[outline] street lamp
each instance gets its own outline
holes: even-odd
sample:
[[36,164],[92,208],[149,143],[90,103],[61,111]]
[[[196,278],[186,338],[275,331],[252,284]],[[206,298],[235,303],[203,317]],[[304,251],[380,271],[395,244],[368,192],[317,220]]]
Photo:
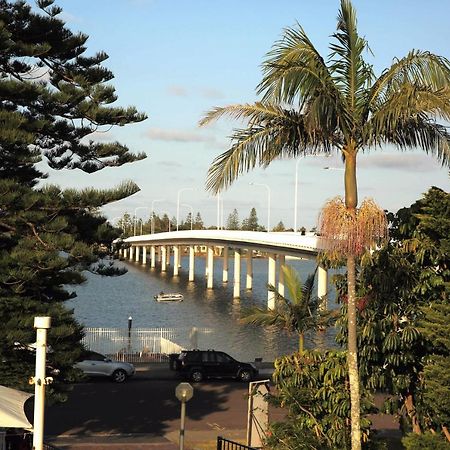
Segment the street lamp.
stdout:
[[251,182],[250,185],[258,186],[262,186],[266,188],[267,189],[268,197],[268,204],[267,223],[267,232],[271,231],[270,230],[270,206],[271,192],[270,187],[266,184],[261,183],[257,183]]
[[186,402],[190,400],[193,396],[193,388],[189,383],[183,382],[178,384],[175,391],[176,398],[181,402],[181,415],[180,422],[179,443],[179,450],[184,450],[184,442],[185,422]]
[[176,229],[178,232],[179,224],[179,214],[180,198],[180,194],[184,191],[190,190],[194,190],[194,188],[187,187],[189,188],[183,188],[178,191],[177,196],[177,206],[176,225]]
[[294,232],[297,232],[297,219],[298,213],[297,215],[298,201],[298,169],[301,159],[298,159],[296,163],[295,174],[295,187],[294,206]]
[[193,209],[191,205],[187,204],[182,204],[180,205],[188,208],[190,208],[191,218],[191,223],[190,228],[192,232],[193,226]]
[[141,209],[150,209],[146,206],[142,206],[135,208],[134,214],[133,235],[136,236],[136,223],[137,215],[136,215],[138,210]]
[[154,199],[156,200],[152,200],[151,207],[151,234],[154,234],[154,204],[157,202],[161,202],[165,200],[166,199]]

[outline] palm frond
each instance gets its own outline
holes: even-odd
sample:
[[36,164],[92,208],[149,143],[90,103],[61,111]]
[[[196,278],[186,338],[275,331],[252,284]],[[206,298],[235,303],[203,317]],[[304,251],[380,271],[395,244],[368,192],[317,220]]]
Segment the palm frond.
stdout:
[[325,62],[304,31],[298,24],[298,28],[286,28],[282,39],[276,42],[263,63],[263,79],[256,89],[259,94],[264,93],[263,99],[292,103],[297,97],[300,107],[310,99],[316,96],[318,92],[327,92],[333,96],[335,92],[335,88]]
[[235,130],[231,138],[233,142],[231,148],[217,157],[213,162],[208,172],[206,187],[215,193],[228,186],[243,173],[249,171],[257,166],[267,167],[274,160],[280,158],[295,157],[301,154],[308,154],[312,155],[320,153],[328,154],[331,150],[330,137],[309,129],[305,121],[305,117],[294,110],[287,110],[275,105],[257,103],[253,105],[236,105],[212,110],[203,120],[201,124],[205,124],[225,114],[237,118],[245,118],[249,120],[248,128]]

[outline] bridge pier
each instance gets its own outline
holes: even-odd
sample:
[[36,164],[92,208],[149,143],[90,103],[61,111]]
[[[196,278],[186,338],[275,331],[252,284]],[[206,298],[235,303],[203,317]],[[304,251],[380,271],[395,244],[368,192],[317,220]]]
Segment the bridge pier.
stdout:
[[328,284],[328,274],[327,270],[323,266],[319,265],[318,270],[318,296],[320,300],[320,307],[321,309],[326,310],[328,306],[327,302]]
[[154,245],[153,244],[150,248],[150,266],[151,268],[155,268],[156,262],[156,249]]
[[240,298],[240,278],[241,266],[240,268],[241,261],[241,257],[240,250],[235,248],[234,253],[234,277],[233,294],[233,298]]
[[[268,284],[273,285],[271,286],[276,286],[276,255],[272,253],[268,253]],[[268,309],[275,309],[275,293],[270,291],[268,291],[268,301],[267,305]]]
[[134,247],[132,246],[130,246],[129,251],[129,260],[131,261],[133,260],[134,252]]
[[136,246],[135,251],[135,262],[139,262],[140,247],[138,246]]
[[144,246],[142,248],[142,263],[144,266],[147,262],[147,248],[148,247]]
[[190,247],[189,245],[189,281],[194,281],[195,275],[195,248],[192,244]]
[[212,246],[208,246],[207,249],[207,288],[212,290],[213,286],[214,264],[214,250]]
[[253,259],[253,252],[251,249],[247,249],[246,266],[246,287],[247,291],[252,289],[253,277],[253,263],[252,265]]
[[180,250],[179,246],[175,246],[173,247],[174,253],[174,258],[173,271],[173,275],[174,277],[179,275],[179,264]]
[[161,246],[160,251],[161,249],[161,272],[166,272],[167,262],[167,247],[165,246]]
[[284,298],[285,293],[284,274],[282,269],[285,264],[285,255],[278,255],[279,266],[278,271],[279,269],[279,275],[278,290],[279,294],[283,296]]
[[222,281],[224,282],[228,282],[228,266],[229,250],[227,246],[224,246],[223,251],[223,264]]

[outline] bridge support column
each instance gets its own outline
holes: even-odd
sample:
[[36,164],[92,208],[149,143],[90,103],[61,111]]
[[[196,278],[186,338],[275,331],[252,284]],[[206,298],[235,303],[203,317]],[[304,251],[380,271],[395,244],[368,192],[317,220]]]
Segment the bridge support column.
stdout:
[[194,281],[195,273],[195,248],[192,244],[190,247],[189,245],[189,281]]
[[241,258],[240,249],[235,249],[234,252],[234,279],[233,294],[233,298],[240,298],[240,288]]
[[172,246],[167,246],[165,247],[166,249],[166,265],[169,266],[170,266],[171,247]]
[[178,276],[179,274],[179,250],[180,250],[179,246],[174,246],[173,251],[174,249],[174,257],[173,272],[173,276]]
[[134,252],[134,247],[131,245],[129,249],[129,260],[131,261],[133,260]]
[[[268,256],[268,284],[270,284],[274,286],[276,285],[276,255],[274,254],[269,253]],[[267,305],[268,309],[275,309],[275,293],[273,292],[268,291],[268,301]]]
[[147,248],[148,247],[144,246],[142,248],[142,264],[145,265],[147,261]]
[[227,246],[224,246],[223,251],[223,268],[222,281],[224,282],[228,282],[228,259],[229,255],[228,248]]
[[167,247],[165,246],[161,246],[161,272],[165,272],[167,267]]
[[153,244],[150,248],[150,266],[151,268],[155,268],[156,262],[156,249],[154,245]]
[[323,266],[319,265],[318,272],[318,296],[320,300],[320,308],[324,310],[326,310],[328,306],[327,304],[328,282],[328,274],[327,270]]
[[252,263],[253,251],[250,249],[247,250],[246,265],[246,289],[250,290],[252,289],[253,275],[253,265]]
[[284,296],[285,294],[284,274],[283,270],[282,269],[284,265],[285,267],[285,255],[278,255],[279,267],[279,274],[278,291],[280,295]]
[[140,247],[138,246],[136,246],[135,249],[135,262],[139,262]]
[[212,246],[208,246],[207,249],[207,288],[212,290],[213,286],[214,264],[214,249]]

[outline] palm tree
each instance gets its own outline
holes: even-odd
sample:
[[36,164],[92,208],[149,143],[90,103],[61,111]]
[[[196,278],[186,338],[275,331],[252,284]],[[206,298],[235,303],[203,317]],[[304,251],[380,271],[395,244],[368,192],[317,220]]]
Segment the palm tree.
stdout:
[[320,298],[313,296],[315,273],[308,276],[303,285],[297,273],[291,266],[283,266],[284,281],[290,298],[281,295],[273,285],[269,285],[269,290],[275,293],[275,309],[270,309],[262,308],[255,306],[244,310],[240,321],[243,323],[270,327],[271,326],[281,330],[285,330],[290,333],[297,333],[299,338],[298,347],[301,354],[304,350],[304,338],[305,332],[320,329],[329,324],[331,316],[328,312],[321,310]]
[[327,60],[321,57],[301,26],[285,30],[284,37],[274,45],[263,65],[263,77],[257,92],[263,95],[262,101],[254,104],[234,105],[212,109],[199,124],[205,124],[226,115],[248,120],[248,127],[233,132],[231,148],[214,159],[208,173],[207,188],[215,193],[228,186],[239,176],[257,166],[267,167],[274,159],[329,153],[334,150],[340,151],[345,162],[344,188],[345,196],[330,203],[322,215],[321,232],[327,237],[330,248],[346,258],[348,287],[348,357],[351,404],[352,450],[361,448],[360,436],[359,383],[357,358],[355,289],[356,263],[357,257],[378,238],[385,238],[386,232],[384,214],[371,201],[358,207],[356,167],[358,153],[370,148],[376,149],[386,144],[392,144],[401,150],[419,148],[436,156],[444,164],[448,165],[450,152],[450,133],[438,120],[450,121],[450,62],[446,59],[426,51],[412,50],[404,57],[396,60],[376,78],[371,65],[364,61],[363,53],[369,49],[366,40],[358,35],[355,10],[349,0],[341,0],[334,39],[330,46],[331,52]]

